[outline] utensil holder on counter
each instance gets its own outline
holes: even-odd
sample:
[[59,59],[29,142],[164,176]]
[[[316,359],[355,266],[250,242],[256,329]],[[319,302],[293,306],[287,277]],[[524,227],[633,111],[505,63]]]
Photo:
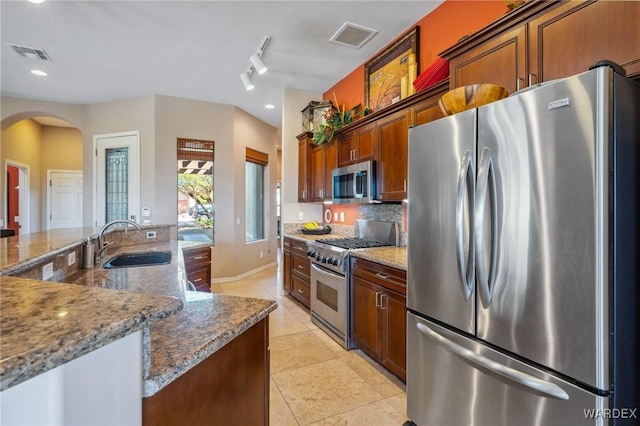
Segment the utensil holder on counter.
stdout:
[[89,269],[95,267],[95,245],[88,238],[86,244],[82,246],[82,267],[85,269]]

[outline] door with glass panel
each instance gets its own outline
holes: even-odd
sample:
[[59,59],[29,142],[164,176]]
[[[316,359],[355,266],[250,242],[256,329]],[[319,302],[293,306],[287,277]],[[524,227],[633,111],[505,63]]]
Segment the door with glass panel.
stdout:
[[140,223],[139,206],[139,184],[140,180],[139,173],[140,166],[139,161],[139,132],[122,133],[94,136],[94,144],[96,148],[96,163],[94,169],[94,180],[96,184],[96,196],[94,202],[94,226],[100,226],[113,220],[122,219],[129,219]]

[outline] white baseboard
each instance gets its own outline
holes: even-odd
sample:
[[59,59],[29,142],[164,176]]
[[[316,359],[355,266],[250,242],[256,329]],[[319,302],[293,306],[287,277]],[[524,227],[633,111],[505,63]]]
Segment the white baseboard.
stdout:
[[216,284],[230,282],[238,281],[248,277],[263,270],[268,269],[272,267],[277,266],[278,262],[272,262],[272,263],[265,265],[239,275],[232,277],[227,277],[211,278],[211,284]]

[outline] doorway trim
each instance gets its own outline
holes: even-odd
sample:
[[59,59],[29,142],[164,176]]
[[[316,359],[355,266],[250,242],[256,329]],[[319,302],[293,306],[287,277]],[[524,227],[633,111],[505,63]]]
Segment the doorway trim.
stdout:
[[[67,173],[78,174],[83,177],[83,170],[76,170],[54,169],[47,169],[47,179],[46,183],[47,191],[46,221],[46,228],[47,230],[51,229],[52,213],[52,187],[51,183],[52,179],[52,173]],[[79,225],[82,226],[82,224]]]
[[101,193],[98,186],[99,182],[98,172],[100,168],[98,162],[99,157],[98,153],[100,141],[113,138],[128,137],[134,137],[136,141],[132,144],[118,144],[113,147],[128,147],[130,155],[130,169],[134,172],[129,174],[129,216],[135,215],[135,221],[140,222],[140,138],[140,131],[128,131],[122,132],[93,135],[93,150],[94,154],[93,169],[93,226],[99,226],[98,221],[103,222],[98,207],[98,197]]
[[9,159],[5,157],[4,173],[5,179],[3,179],[4,184],[2,189],[4,204],[3,218],[4,222],[3,228],[8,224],[8,213],[7,208],[8,194],[6,188],[6,176],[10,165],[19,169],[19,214],[20,220],[19,224],[20,228],[19,234],[26,234],[31,232],[31,221],[30,196],[30,165]]

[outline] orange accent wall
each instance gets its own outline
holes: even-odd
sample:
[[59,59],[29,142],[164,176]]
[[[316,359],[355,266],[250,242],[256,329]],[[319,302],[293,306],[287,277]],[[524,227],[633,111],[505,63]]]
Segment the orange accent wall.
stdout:
[[[420,27],[420,46],[418,75],[434,62],[439,53],[454,45],[462,37],[477,31],[496,20],[505,14],[507,9],[503,0],[447,0],[415,24]],[[346,110],[360,103],[364,106],[364,63],[323,94],[323,99],[333,100],[334,91],[340,105],[345,104]]]

